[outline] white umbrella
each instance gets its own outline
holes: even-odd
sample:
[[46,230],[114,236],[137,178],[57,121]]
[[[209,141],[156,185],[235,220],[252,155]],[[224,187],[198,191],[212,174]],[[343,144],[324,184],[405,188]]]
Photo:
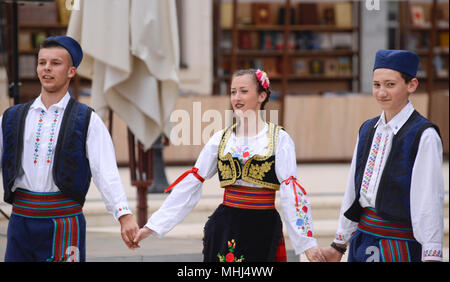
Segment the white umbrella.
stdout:
[[163,133],[170,137],[170,127],[169,117],[174,108],[178,96],[179,70],[179,47],[175,0],[97,0],[93,1],[81,1],[80,10],[72,12],[67,34],[78,40],[83,48],[84,58],[78,70],[78,74],[92,79],[92,94],[91,99],[92,107],[104,118],[109,107],[125,122],[136,137],[144,146],[144,150],[149,149],[156,139]]
[[77,71],[80,75],[92,79],[91,105],[104,119],[110,108],[126,123],[129,129],[139,141],[139,165],[140,176],[136,177],[134,154],[134,138],[129,139],[130,148],[133,153],[130,154],[130,164],[132,183],[138,187],[138,223],[142,226],[146,221],[147,211],[146,198],[147,188],[153,181],[151,152],[143,153],[148,150],[162,133],[169,137],[171,126],[169,118],[178,97],[179,69],[179,47],[175,0],[97,0],[93,1],[81,1],[79,10],[72,11],[67,34],[80,42],[84,53],[83,60]]

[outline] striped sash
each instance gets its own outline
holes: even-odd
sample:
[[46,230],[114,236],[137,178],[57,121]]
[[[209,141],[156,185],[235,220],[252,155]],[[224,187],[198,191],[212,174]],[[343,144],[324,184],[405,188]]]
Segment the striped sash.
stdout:
[[52,262],[76,262],[80,261],[79,255],[80,237],[80,227],[79,220],[77,216],[71,216],[73,217],[54,218],[52,220],[54,224],[54,229],[52,249],[52,257],[47,261]]
[[80,204],[60,192],[42,193],[33,192],[18,188],[15,194],[12,210],[12,213],[21,216],[32,218],[58,218],[74,216],[82,213],[82,208]]
[[383,219],[374,212],[376,211],[372,208],[364,208],[363,212],[361,216],[360,221],[358,225],[358,229],[366,233],[380,237],[386,239],[407,240],[414,241],[413,231],[411,227],[399,224],[393,223],[389,221]]
[[255,209],[259,210],[270,209],[275,209],[275,195],[276,191],[271,189],[263,188],[256,188],[243,186],[233,185],[231,186],[226,186],[223,199],[223,205],[243,209]]
[[381,261],[388,262],[407,262],[411,261],[411,253],[410,244],[415,241],[412,228],[404,225],[393,223],[383,219],[375,213],[374,208],[364,208],[363,213],[360,218],[360,221],[357,228],[362,232],[370,234],[380,238],[379,242],[380,256]]
[[51,257],[47,260],[50,262],[73,261],[80,261],[80,242],[81,236],[85,236],[85,229],[81,227],[79,215],[82,215],[82,206],[77,202],[72,200],[61,192],[41,193],[33,192],[19,188],[15,193],[15,197],[13,203],[12,214],[29,218],[40,220],[44,219],[49,220],[53,223],[53,232]]

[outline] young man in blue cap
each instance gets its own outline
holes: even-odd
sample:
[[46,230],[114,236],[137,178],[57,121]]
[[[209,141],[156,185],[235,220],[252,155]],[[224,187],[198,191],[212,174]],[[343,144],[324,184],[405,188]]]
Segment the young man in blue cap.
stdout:
[[101,119],[89,107],[74,100],[68,93],[69,83],[74,76],[83,56],[81,46],[72,38],[65,36],[48,37],[43,43],[38,54],[37,74],[41,84],[41,93],[38,98],[28,103],[14,106],[6,110],[1,118],[0,139],[0,149],[4,194],[4,201],[13,205],[7,233],[7,241],[5,261],[85,261],[86,225],[82,209],[92,176],[94,182],[100,191],[108,211],[120,222],[122,238],[129,248],[136,248],[132,241],[139,228],[132,216],[117,168],[114,150],[111,138]]
[[442,143],[438,128],[415,110],[408,99],[418,86],[416,75],[420,58],[413,52],[402,50],[379,50],[376,55],[373,74],[373,95],[382,109],[381,115],[363,123],[360,129],[351,164],[348,182],[341,208],[338,228],[334,242],[322,250],[328,261],[340,261],[349,244],[348,261],[354,262],[379,261],[442,261],[444,190],[442,167]]

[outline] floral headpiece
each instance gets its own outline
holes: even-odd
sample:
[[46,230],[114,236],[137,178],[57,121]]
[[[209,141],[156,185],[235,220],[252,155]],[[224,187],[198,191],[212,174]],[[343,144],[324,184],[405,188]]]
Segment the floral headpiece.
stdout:
[[267,90],[269,88],[270,84],[270,82],[266,72],[262,71],[259,68],[256,72],[256,75],[259,82],[263,88]]

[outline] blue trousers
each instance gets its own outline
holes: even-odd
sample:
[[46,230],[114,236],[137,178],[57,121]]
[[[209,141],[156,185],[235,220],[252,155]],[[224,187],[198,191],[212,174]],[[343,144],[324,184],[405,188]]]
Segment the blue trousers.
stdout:
[[37,262],[70,261],[85,261],[86,257],[85,239],[86,235],[86,222],[83,214],[69,217],[57,218],[31,218],[18,215],[12,214],[9,222],[7,234],[7,243],[5,257],[5,262]]

